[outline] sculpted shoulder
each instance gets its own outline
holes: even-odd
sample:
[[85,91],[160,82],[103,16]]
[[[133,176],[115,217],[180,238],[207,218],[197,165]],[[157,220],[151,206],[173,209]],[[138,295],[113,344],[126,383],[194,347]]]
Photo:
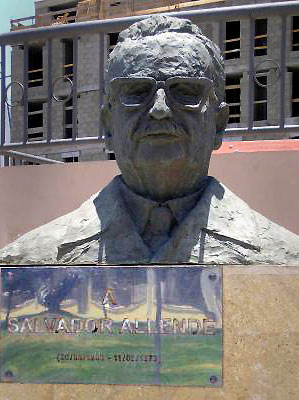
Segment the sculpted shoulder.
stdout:
[[73,213],[71,213],[58,218],[42,226],[32,230],[17,239],[0,250],[0,263],[3,264],[13,265],[24,264],[51,264],[57,262],[57,245],[65,234],[69,222]]
[[[244,201],[214,178],[204,194],[199,212],[200,219],[202,219],[203,230],[206,234],[207,238],[205,245],[206,263],[215,262],[221,264],[262,264],[299,265],[299,236],[270,220],[253,209]],[[216,246],[219,252],[215,252]]]
[[99,192],[87,200],[76,210],[60,217],[42,226],[32,230],[17,239],[0,250],[0,263],[12,265],[23,264],[55,264],[59,263],[59,248],[64,241],[71,236],[73,241],[82,239],[86,236],[95,231],[99,232],[101,223],[98,218],[94,203],[99,195]]

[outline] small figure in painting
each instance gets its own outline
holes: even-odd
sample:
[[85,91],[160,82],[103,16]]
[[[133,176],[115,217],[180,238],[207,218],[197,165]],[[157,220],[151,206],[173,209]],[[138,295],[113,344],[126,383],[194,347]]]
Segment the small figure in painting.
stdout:
[[108,311],[109,309],[117,304],[114,297],[113,289],[111,288],[107,288],[105,292],[105,294],[102,300],[103,310],[104,316],[106,320],[108,317]]

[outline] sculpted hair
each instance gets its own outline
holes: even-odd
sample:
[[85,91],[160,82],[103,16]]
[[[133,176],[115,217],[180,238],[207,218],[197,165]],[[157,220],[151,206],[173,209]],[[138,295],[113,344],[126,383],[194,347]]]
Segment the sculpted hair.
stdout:
[[224,98],[225,82],[224,63],[218,46],[205,36],[197,25],[193,24],[190,20],[182,19],[166,16],[152,16],[132,25],[124,31],[120,33],[118,41],[108,60],[106,75],[106,94],[109,95],[109,83],[111,79],[117,76],[121,76],[120,71],[124,72],[124,76],[129,75],[130,61],[134,64],[134,59],[130,60],[123,60],[126,50],[142,43],[146,38],[165,33],[173,32],[174,33],[191,35],[194,39],[199,41],[201,45],[198,46],[198,51],[194,55],[195,62],[198,66],[198,76],[202,71],[200,48],[205,47],[210,57],[210,61],[204,72],[205,76],[213,80],[216,94],[220,104]]

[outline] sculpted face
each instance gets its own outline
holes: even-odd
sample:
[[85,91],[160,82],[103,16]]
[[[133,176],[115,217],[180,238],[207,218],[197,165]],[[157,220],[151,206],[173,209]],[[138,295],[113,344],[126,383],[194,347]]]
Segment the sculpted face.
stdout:
[[[123,49],[122,55],[112,69],[110,87],[110,108],[104,120],[108,131],[108,143],[115,153],[117,161],[127,185],[140,194],[160,200],[183,196],[195,190],[207,173],[212,150],[221,144],[220,137],[216,137],[217,125],[217,117],[220,112],[219,103],[215,94],[213,83],[207,73],[211,61],[209,53],[201,43],[190,35],[168,32],[143,39],[142,43]],[[126,63],[131,63],[129,69]]]

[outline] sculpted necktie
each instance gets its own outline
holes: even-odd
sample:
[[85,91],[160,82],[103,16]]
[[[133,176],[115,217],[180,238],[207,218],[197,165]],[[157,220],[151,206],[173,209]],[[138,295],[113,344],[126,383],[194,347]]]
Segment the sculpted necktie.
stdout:
[[157,206],[152,209],[151,214],[146,226],[143,237],[144,242],[148,245],[153,252],[155,252],[170,238],[169,234],[175,223],[175,219],[172,212],[168,206]]

